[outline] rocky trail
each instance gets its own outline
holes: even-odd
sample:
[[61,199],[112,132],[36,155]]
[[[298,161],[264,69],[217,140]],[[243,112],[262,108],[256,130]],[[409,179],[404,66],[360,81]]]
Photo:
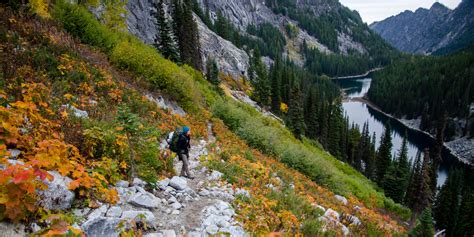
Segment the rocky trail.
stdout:
[[[236,195],[250,195],[246,190],[233,190],[230,184],[222,180],[222,173],[210,170],[201,165],[200,159],[205,159],[208,154],[207,145],[215,141],[214,137],[211,133],[211,125],[209,124],[209,133],[208,140],[202,140],[193,142],[190,152],[190,169],[195,179],[187,179],[177,176],[159,181],[155,184],[147,184],[143,181],[136,178],[131,184],[126,181],[119,181],[116,186],[121,200],[116,206],[103,205],[93,211],[88,208],[74,210],[75,215],[84,217],[80,226],[87,236],[118,236],[120,232],[115,226],[135,225],[141,229],[146,229],[144,235],[148,237],[197,236],[206,236],[220,234],[234,236],[247,236],[241,224],[234,219],[235,212],[231,204]],[[180,172],[182,163],[175,157],[174,164],[176,172]],[[161,147],[166,150],[166,142],[162,142]],[[145,190],[145,188],[151,186],[156,188]]]

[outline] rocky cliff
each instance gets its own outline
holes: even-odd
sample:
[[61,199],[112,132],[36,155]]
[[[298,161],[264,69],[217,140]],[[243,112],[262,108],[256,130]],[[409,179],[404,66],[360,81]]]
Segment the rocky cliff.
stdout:
[[[323,44],[316,38],[298,26],[298,22],[286,16],[274,13],[270,8],[266,6],[264,0],[244,0],[240,1],[222,0],[211,1],[205,0],[198,0],[198,2],[203,9],[208,9],[213,20],[217,18],[217,12],[221,11],[225,17],[229,19],[232,24],[242,32],[242,34],[246,34],[247,25],[258,25],[264,23],[269,23],[278,28],[285,35],[288,43],[285,48],[285,54],[298,64],[303,66],[304,60],[299,51],[301,44],[305,41],[311,47],[316,48],[325,53],[332,53],[327,46]],[[202,54],[204,63],[209,57],[216,58],[219,64],[220,70],[236,77],[245,75],[249,65],[248,60],[249,57],[246,52],[238,48],[228,41],[217,35],[198,19],[197,21],[199,28]],[[156,11],[153,5],[154,0],[129,0],[126,6],[128,12],[126,20],[128,31],[139,38],[144,42],[151,45],[155,39],[157,34],[156,21],[152,13]],[[305,8],[314,13],[315,17],[334,11],[342,6],[337,2],[322,0],[297,1],[297,7]],[[362,53],[367,53],[366,47],[361,43],[354,40],[352,36],[346,33],[338,31],[337,40],[339,47],[341,53],[345,54],[352,50]],[[291,39],[286,36],[285,27],[289,22],[299,28],[297,37]]]
[[390,17],[382,21],[373,23],[370,27],[396,48],[406,52],[420,54],[431,54],[437,51],[450,51],[461,48],[472,43],[474,16],[474,9],[472,1],[464,0],[456,9],[452,10],[437,2],[429,9],[420,8],[414,12],[406,11],[395,16]]

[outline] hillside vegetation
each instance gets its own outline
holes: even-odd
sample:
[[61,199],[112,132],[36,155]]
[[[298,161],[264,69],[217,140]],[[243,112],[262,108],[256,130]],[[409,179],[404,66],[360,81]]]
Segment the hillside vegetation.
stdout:
[[[28,222],[37,221],[42,228],[41,234],[77,234],[81,231],[71,226],[78,220],[69,210],[49,210],[36,204],[40,197],[35,191],[47,188],[42,180],[53,180],[48,171],[55,171],[72,179],[69,189],[74,191],[78,197],[72,207],[98,207],[99,203],[117,203],[117,192],[114,186],[117,181],[139,177],[151,184],[174,172],[166,151],[159,149],[159,141],[178,126],[191,125],[195,137],[206,138],[208,121],[214,125],[212,130],[217,138],[206,161],[210,168],[221,171],[234,187],[250,190],[251,198],[239,197],[234,203],[238,217],[251,234],[265,234],[276,231],[292,235],[303,234],[311,237],[322,233],[320,204],[346,215],[358,216],[363,225],[355,225],[351,219],[344,222],[355,235],[395,235],[405,233],[405,228],[395,220],[408,219],[410,211],[388,199],[366,178],[348,165],[339,161],[308,140],[297,140],[289,130],[276,121],[265,117],[254,109],[226,98],[197,71],[188,66],[179,66],[163,57],[155,50],[126,33],[112,30],[101,24],[81,5],[72,5],[58,1],[50,12],[43,13],[52,17],[46,20],[21,9],[14,11],[3,5],[0,9],[0,20],[5,27],[0,28],[2,71],[0,75],[0,131],[1,178],[0,183],[0,220]],[[182,117],[160,108],[144,95],[164,95],[177,101],[189,114]],[[21,151],[17,162],[10,160],[13,149]],[[335,198],[335,194],[344,195],[349,200],[346,204]],[[340,232],[339,226],[325,228],[330,232]],[[87,116],[77,116],[78,112],[87,112]],[[132,228],[128,234],[141,233]]]

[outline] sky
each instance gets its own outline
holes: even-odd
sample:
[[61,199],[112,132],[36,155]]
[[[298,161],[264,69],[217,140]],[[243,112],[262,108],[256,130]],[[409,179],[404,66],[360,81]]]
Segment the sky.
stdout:
[[402,12],[406,10],[410,10],[414,11],[420,7],[426,8],[430,8],[435,2],[439,2],[451,9],[454,9],[462,0],[441,0],[437,1],[433,0],[339,0],[342,4],[348,7],[353,10],[357,10],[361,16],[364,22],[370,24],[375,21],[379,21]]

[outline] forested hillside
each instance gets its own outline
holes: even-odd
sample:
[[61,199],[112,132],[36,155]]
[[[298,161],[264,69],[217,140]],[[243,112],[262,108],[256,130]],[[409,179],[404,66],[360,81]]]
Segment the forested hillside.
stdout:
[[372,85],[368,93],[369,98],[385,111],[399,117],[405,117],[409,119],[421,118],[421,129],[435,133],[436,128],[438,123],[449,118],[461,119],[467,122],[462,128],[462,134],[455,134],[455,126],[448,124],[445,135],[448,139],[456,135],[461,136],[468,135],[472,137],[474,133],[474,122],[471,117],[472,113],[472,104],[474,100],[474,49],[470,48],[454,55],[442,57],[426,57],[414,56],[407,60],[390,66],[379,72],[375,73]]

